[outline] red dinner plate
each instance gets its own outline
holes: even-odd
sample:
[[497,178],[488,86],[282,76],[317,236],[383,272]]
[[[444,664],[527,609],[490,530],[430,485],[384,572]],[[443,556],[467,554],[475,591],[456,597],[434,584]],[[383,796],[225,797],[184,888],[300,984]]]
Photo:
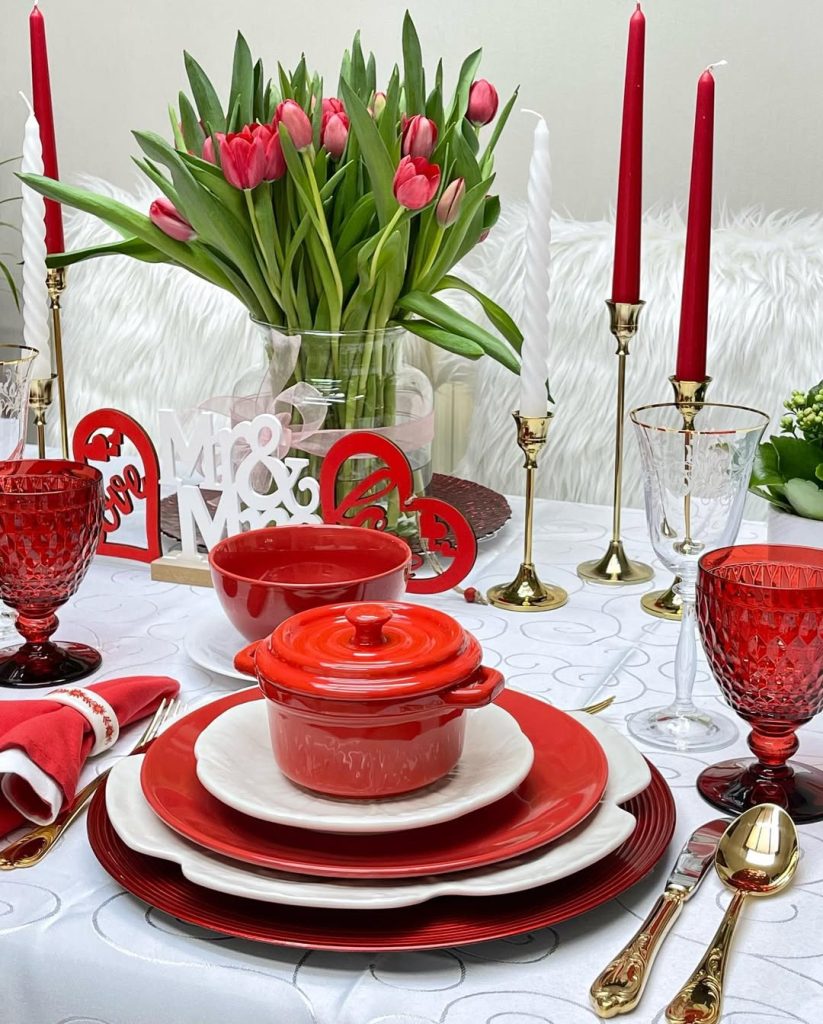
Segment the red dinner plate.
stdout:
[[222,934],[283,946],[340,951],[383,951],[435,948],[495,939],[556,924],[590,910],[614,898],[645,876],[664,854],[676,823],[673,796],[659,772],[653,767],[651,786],[623,806],[637,818],[636,829],[623,845],[595,865],[561,881],[524,892],[490,897],[445,897],[407,908],[360,912],[292,907],[227,896],[200,887],[185,879],[176,865],[134,852],[119,839],[106,814],[104,784],[95,796],[89,810],[88,829],[91,846],[102,866],[124,888],[147,904],[180,920]]
[[236,693],[202,707],[169,727],[150,747],[144,761],[141,778],[144,794],[159,817],[177,832],[200,846],[245,863],[314,876],[382,878],[415,876],[456,871],[505,860],[548,843],[580,823],[596,807],[606,785],[608,768],[604,753],[592,734],[573,718],[543,702],[522,693],[507,691],[495,702],[514,716],[535,748],[534,766],[524,782],[510,795],[488,807],[442,824],[404,832],[362,836],[315,832],[257,820],[228,807],[207,792],[197,779],[193,748],[201,731],[228,707],[261,697],[257,689]]

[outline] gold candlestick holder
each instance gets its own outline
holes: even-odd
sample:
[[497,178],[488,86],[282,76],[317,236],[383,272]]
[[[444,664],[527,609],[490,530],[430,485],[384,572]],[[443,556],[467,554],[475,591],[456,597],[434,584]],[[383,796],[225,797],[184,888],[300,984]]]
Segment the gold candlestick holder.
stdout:
[[58,393],[60,420],[61,448],[64,460],[69,458],[69,447],[65,390],[65,380],[62,345],[61,310],[61,296],[66,286],[66,271],[64,267],[47,269],[47,284],[52,320],[54,347],[54,355]]
[[496,585],[487,591],[487,598],[490,604],[502,609],[521,612],[547,611],[564,606],[568,599],[567,591],[557,586],[544,584],[539,578],[532,560],[534,513],[534,493],[538,454],[546,443],[551,414],[539,417],[528,417],[516,412],[514,418],[517,425],[517,442],[525,457],[524,466],[526,473],[524,557],[515,579],[509,583]]
[[53,401],[53,390],[56,374],[46,378],[36,379],[31,381],[29,393],[29,403],[34,415],[34,424],[37,432],[38,454],[40,458],[45,458],[46,452],[46,428],[48,411]]
[[628,303],[607,301],[610,317],[610,330],[617,342],[618,376],[616,416],[612,535],[607,551],[601,558],[585,561],[578,566],[578,575],[587,582],[609,585],[631,585],[647,582],[655,576],[652,568],[644,563],[632,560],[626,555],[621,538],[621,518],[626,366],[631,340],[637,332],[638,321],[644,302]]
[[[669,378],[675,393],[675,401],[682,413],[686,430],[693,427],[698,407],[704,402],[712,377],[707,377],[701,380],[681,380],[675,376]],[[680,621],[682,614],[682,601],[676,589],[681,579],[676,576],[668,589],[651,591],[641,598],[641,606],[645,612],[655,617],[671,621]]]

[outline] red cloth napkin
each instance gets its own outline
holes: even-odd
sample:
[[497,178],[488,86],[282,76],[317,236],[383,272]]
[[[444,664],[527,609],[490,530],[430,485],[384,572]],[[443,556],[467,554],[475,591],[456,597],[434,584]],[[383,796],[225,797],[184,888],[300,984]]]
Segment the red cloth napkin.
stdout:
[[[88,721],[74,708],[61,705],[45,697],[41,700],[0,700],[0,836],[28,821],[40,824],[48,824],[75,795],[80,772],[94,743],[94,737]],[[139,676],[111,680],[87,687],[106,700],[115,713],[121,728],[153,714],[162,699],[177,696],[180,684],[167,676]]]

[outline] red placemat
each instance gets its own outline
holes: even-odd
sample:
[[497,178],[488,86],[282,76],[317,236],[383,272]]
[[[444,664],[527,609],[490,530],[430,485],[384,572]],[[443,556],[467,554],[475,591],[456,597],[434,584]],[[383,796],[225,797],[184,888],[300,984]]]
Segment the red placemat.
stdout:
[[[433,474],[427,495],[447,502],[459,510],[469,523],[478,541],[490,537],[500,530],[511,516],[511,508],[504,496],[478,483],[442,474]],[[170,495],[160,501],[160,527],[163,534],[180,542],[180,526],[177,495]],[[203,498],[212,516],[220,497],[220,491],[203,489]],[[201,550],[205,551],[205,547],[201,544]]]

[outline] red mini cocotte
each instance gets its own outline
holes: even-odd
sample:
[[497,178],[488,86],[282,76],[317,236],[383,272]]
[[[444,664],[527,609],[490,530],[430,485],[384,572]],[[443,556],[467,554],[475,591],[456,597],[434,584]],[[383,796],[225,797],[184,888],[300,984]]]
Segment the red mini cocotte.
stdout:
[[292,781],[307,788],[332,795],[365,798],[384,797],[413,790],[439,780],[455,766],[462,751],[465,727],[464,710],[490,704],[505,686],[502,674],[481,664],[480,643],[449,616],[431,608],[399,602],[326,606],[293,615],[257,646],[253,656],[258,682],[266,698],[273,752],[280,770]]

